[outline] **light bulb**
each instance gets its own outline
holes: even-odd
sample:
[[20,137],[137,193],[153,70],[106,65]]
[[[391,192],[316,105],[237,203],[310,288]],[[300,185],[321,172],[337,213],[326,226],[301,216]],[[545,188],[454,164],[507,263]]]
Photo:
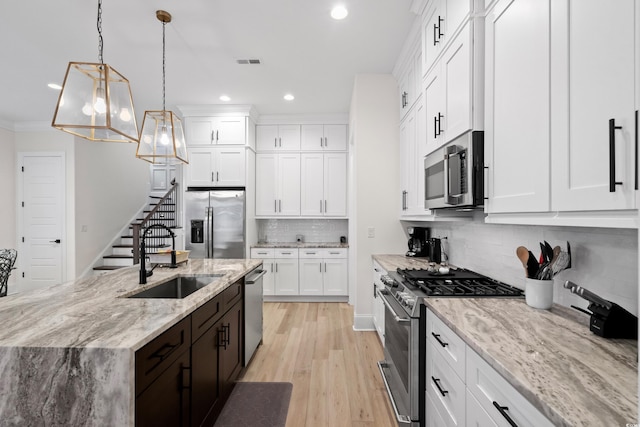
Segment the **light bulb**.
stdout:
[[164,145],[168,145],[169,143],[169,138],[167,129],[166,125],[163,125],[161,129],[160,142]]
[[82,109],[83,114],[84,114],[87,116],[91,116],[93,112],[93,109],[89,103],[85,103]]
[[96,91],[96,100],[93,106],[94,109],[96,113],[100,114],[104,114],[106,111],[105,95],[104,90],[103,88],[97,88]]
[[131,119],[131,115],[128,109],[127,108],[123,108],[121,111],[119,116],[122,121],[129,122]]

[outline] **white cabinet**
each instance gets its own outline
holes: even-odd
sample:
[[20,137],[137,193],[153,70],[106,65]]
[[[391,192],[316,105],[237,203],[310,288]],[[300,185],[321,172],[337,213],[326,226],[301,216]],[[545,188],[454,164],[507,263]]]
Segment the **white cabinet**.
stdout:
[[485,18],[486,40],[485,113],[485,164],[489,172],[488,199],[484,206],[488,213],[513,212],[547,212],[550,206],[550,168],[549,161],[550,139],[550,81],[549,77],[550,57],[550,0],[498,0]]
[[497,425],[507,425],[509,419],[520,427],[551,427],[553,424],[485,361],[471,349],[467,347],[467,374],[466,385],[471,394],[476,398],[478,403]]
[[[636,209],[637,172],[636,163],[637,120],[635,116],[639,101],[635,90],[640,82],[640,48],[636,37],[640,34],[637,9],[640,5],[635,0],[618,0],[614,2],[603,2],[595,0],[554,0],[551,5],[551,100],[552,178],[551,211],[615,210]],[[614,168],[609,165],[612,159]]]
[[348,296],[348,263],[347,249],[339,248],[328,249],[324,248],[251,248],[251,258],[262,259],[264,268],[268,272],[264,277],[264,296],[318,296]]
[[387,271],[382,268],[379,263],[374,260],[373,263],[373,322],[383,347],[385,342],[384,336],[385,330],[385,305],[381,298],[376,291],[384,289],[384,285],[380,279],[381,275],[386,275]]
[[266,272],[263,278],[263,294],[267,296],[275,295],[275,256],[274,249],[270,248],[251,248],[250,254],[252,259],[261,259],[263,262],[263,268]]
[[188,146],[219,144],[224,144],[245,145],[246,141],[246,117],[185,117],[186,142]]
[[342,296],[348,295],[347,276],[347,249],[332,249],[306,248],[299,250],[299,287],[300,295],[319,295]]
[[473,0],[434,0],[428,7],[423,17],[422,26],[422,71],[426,74],[434,64],[443,51],[451,41],[465,20],[467,20],[472,10]]
[[300,216],[300,153],[261,153],[256,155],[256,216]]
[[262,259],[264,268],[267,272],[263,279],[264,295],[268,296],[279,295],[298,295],[298,249],[292,248],[284,249],[262,248],[251,248],[251,258]]
[[317,151],[321,150],[328,151],[346,151],[348,143],[347,129],[347,125],[318,125],[301,125],[301,144],[300,149],[303,151]]
[[424,157],[426,153],[426,123],[425,102],[426,98],[421,97],[405,117],[400,126],[400,158],[401,208],[400,217],[417,216],[422,216],[430,212],[424,208]]
[[427,324],[426,397],[426,404],[428,409],[426,425],[430,427],[473,426],[489,427],[503,425],[536,426],[542,427],[551,426],[551,422],[472,349],[450,328],[431,311],[427,309]]
[[301,174],[300,178],[301,190],[301,216],[346,216],[347,207],[347,153],[302,153],[301,158]]
[[186,186],[225,187],[244,187],[246,182],[245,173],[245,148],[237,146],[216,146],[214,147],[188,148],[189,164],[184,166]]
[[482,90],[483,79],[482,61],[475,54],[477,50],[482,50],[481,46],[483,38],[482,29],[482,21],[472,20],[466,23],[425,78],[423,83],[426,103],[426,122],[427,154],[472,129],[483,129],[482,113],[483,94]]
[[399,104],[401,118],[408,113],[415,102],[419,99],[421,94],[422,66],[422,51],[419,38],[417,38],[410,49],[406,58],[402,58],[402,64],[399,68],[397,79],[400,97]]
[[301,130],[300,125],[256,125],[256,151],[300,151],[301,135]]

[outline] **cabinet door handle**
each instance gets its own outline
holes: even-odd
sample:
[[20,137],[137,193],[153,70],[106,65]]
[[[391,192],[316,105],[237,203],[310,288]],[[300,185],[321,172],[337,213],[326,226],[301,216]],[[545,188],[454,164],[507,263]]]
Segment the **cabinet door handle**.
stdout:
[[218,341],[217,346],[218,348],[222,348],[226,350],[227,347],[226,330],[224,323],[221,330],[218,330],[217,341]]
[[507,413],[508,407],[504,406],[500,406],[497,401],[493,401],[493,405],[497,408],[500,413],[512,427],[518,427],[518,426],[511,418]]
[[325,199],[324,204],[324,211],[326,214],[327,210],[327,202]]
[[324,143],[325,147],[328,147],[328,140],[326,136],[324,139]]
[[319,272],[322,273],[322,264],[320,261],[319,266]]
[[220,181],[219,180],[219,172],[216,172],[216,182]]
[[320,201],[320,213],[324,212],[323,211],[323,204],[321,199]]
[[435,377],[431,376],[433,382],[436,386],[439,391],[443,397],[447,395],[445,394],[448,394],[448,391],[443,389],[440,385],[440,379],[436,379]]
[[438,26],[439,25],[435,24],[433,26],[433,45],[436,46],[439,41],[438,38]]
[[321,148],[323,145],[323,137],[320,137]]
[[277,274],[278,270],[278,265],[279,264],[275,263],[275,271]]
[[279,207],[278,212],[282,213],[280,212],[282,212],[281,207],[281,200],[278,200],[278,205]]
[[616,185],[622,185],[622,183],[615,180],[616,165],[615,154],[615,129],[622,129],[622,126],[615,126],[615,118],[609,119],[609,191],[614,193],[616,189]]
[[440,338],[441,335],[436,333],[432,332],[432,335],[442,347],[444,347],[448,346],[448,344],[447,342],[443,342]]
[[214,182],[215,182],[215,172],[211,172],[211,181]]
[[226,334],[226,345],[230,345],[231,344],[230,339],[231,334],[230,331],[230,323],[222,326],[224,327],[226,331],[225,336]]
[[219,139],[219,134],[217,130],[216,131],[216,143]]
[[159,349],[150,356],[150,358],[158,358],[162,361],[166,359],[179,345],[180,344],[172,344],[166,343]]
[[437,130],[438,128],[438,117],[436,116],[434,116],[434,126],[433,124],[434,132],[434,138],[437,138],[438,134]]
[[634,151],[635,157],[635,190],[639,190],[638,175],[638,141],[639,135],[638,137],[639,130],[638,126],[639,117],[638,119],[639,113],[638,109],[635,112],[635,153]]
[[210,142],[213,143],[214,139],[214,130],[211,131]]
[[274,147],[277,147],[277,138],[278,137],[274,138]]
[[445,19],[440,16],[438,16],[438,42],[444,35],[444,34],[442,31],[442,25]]
[[277,213],[277,200],[274,200],[274,212]]
[[278,138],[279,142],[279,147],[283,146],[282,145],[281,142],[281,138],[280,137]]
[[[191,368],[189,367],[182,366],[181,369],[181,388],[184,389],[190,389],[191,387]],[[184,374],[187,373],[187,375]]]

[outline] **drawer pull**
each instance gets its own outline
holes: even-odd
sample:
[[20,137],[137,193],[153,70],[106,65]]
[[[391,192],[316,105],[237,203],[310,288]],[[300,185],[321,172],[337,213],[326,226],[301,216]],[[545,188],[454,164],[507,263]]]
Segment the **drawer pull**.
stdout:
[[443,397],[447,395],[445,394],[448,394],[448,391],[443,389],[440,385],[440,383],[439,385],[440,379],[436,379],[434,376],[431,377],[433,382],[436,386]]
[[180,344],[173,344],[166,343],[159,349],[150,356],[150,358],[160,358],[161,361],[165,360]]
[[218,341],[217,346],[218,348],[222,348],[226,351],[227,347],[226,326],[222,325],[222,330],[218,330],[217,341]]
[[500,406],[497,401],[493,401],[493,405],[497,408],[500,413],[512,427],[518,427],[518,426],[511,418],[507,413],[508,407],[506,406]]
[[181,379],[181,387],[184,389],[191,389],[191,368],[189,367],[182,366],[181,369],[182,376]]
[[443,342],[440,338],[440,334],[435,334],[437,333],[432,332],[432,335],[442,347],[444,347],[448,346],[448,344],[447,342]]

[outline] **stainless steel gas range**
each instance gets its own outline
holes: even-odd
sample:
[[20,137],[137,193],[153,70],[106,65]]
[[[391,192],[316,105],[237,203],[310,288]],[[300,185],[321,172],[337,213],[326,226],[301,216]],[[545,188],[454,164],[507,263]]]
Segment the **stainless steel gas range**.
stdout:
[[523,294],[521,290],[469,270],[431,264],[427,269],[397,269],[380,278],[385,287],[377,290],[377,295],[385,304],[385,337],[384,360],[378,363],[388,393],[399,424],[414,427],[423,427],[425,422],[425,402],[426,330],[426,306],[420,302],[426,297],[521,297]]

